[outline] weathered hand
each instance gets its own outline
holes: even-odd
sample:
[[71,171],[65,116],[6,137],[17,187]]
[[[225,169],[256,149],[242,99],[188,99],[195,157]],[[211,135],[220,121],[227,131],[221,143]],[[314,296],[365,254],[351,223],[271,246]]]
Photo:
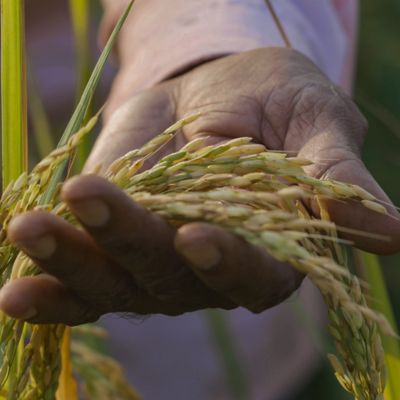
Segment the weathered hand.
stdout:
[[[160,218],[147,212],[134,203],[117,188],[98,177],[82,176],[73,179],[64,186],[63,197],[86,230],[78,230],[53,215],[35,212],[18,217],[10,225],[9,238],[35,260],[45,273],[40,277],[20,279],[6,286],[1,292],[0,307],[12,316],[36,322],[59,322],[77,324],[93,320],[107,312],[161,313],[172,315],[209,307],[233,308],[239,305],[258,312],[281,302],[300,284],[302,277],[289,266],[273,260],[265,251],[221,230],[207,224],[189,224],[177,231]],[[367,129],[365,121],[349,98],[327,80],[311,62],[295,51],[275,48],[259,50],[227,57],[207,63],[181,76],[135,96],[126,102],[128,77],[120,76],[116,83],[110,105],[114,109],[124,103],[107,121],[88,163],[88,170],[100,163],[105,166],[121,155],[145,142],[184,115],[201,112],[203,116],[196,122],[186,127],[166,151],[177,149],[189,140],[205,134],[214,142],[246,135],[272,149],[295,151],[316,162],[309,170],[310,175],[357,183],[384,201],[390,202],[361,162],[360,156],[363,139]],[[390,209],[391,216],[376,214],[354,204],[331,203],[330,213],[338,224],[387,236],[392,240],[385,242],[362,236],[349,237],[360,247],[376,252],[389,253],[400,249],[400,224],[394,207]]]

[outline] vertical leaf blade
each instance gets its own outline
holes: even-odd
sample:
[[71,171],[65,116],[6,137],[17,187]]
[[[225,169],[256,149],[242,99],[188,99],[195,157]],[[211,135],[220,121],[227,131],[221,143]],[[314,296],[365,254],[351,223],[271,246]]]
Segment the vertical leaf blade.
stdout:
[[[76,97],[78,101],[81,96],[90,76],[91,69],[90,44],[90,4],[89,0],[69,0],[69,6],[72,23],[76,53],[76,74],[77,80]],[[75,169],[78,173],[82,170],[85,163],[90,152],[92,142],[90,137],[86,137],[78,148],[74,165]],[[87,112],[90,114],[91,110]]]
[[[388,320],[397,333],[396,325],[396,321],[382,272],[378,256],[364,252],[358,252],[358,256],[362,263],[362,271],[367,281],[371,298],[377,300],[373,305],[375,310],[381,312]],[[382,341],[385,352],[385,358],[387,367],[388,377],[387,387],[385,393],[385,400],[395,400],[400,399],[400,343],[397,338],[382,336]]]
[[77,79],[78,83],[77,88],[77,96],[80,97],[85,88],[87,82],[90,76],[90,42],[89,37],[90,5],[88,0],[70,0],[69,5],[75,42],[77,63]]
[[23,0],[1,0],[1,54],[2,58],[1,65],[2,99],[2,165],[3,189],[11,181],[17,178],[27,167],[27,120],[26,87],[25,49],[24,24],[24,5]]
[[103,70],[116,39],[128,15],[133,4],[133,0],[118,22],[113,32],[96,65],[85,89],[74,113],[66,128],[60,141],[59,146],[65,145],[72,134],[80,129],[84,120],[87,110],[89,107]]
[[[87,112],[89,108],[106,62],[110,54],[117,37],[133,5],[134,1],[132,0],[123,15],[122,15],[108,41],[93,71],[75,111],[68,124],[58,144],[58,147],[64,146],[68,141],[71,136],[81,128]],[[50,202],[63,175],[67,161],[65,161],[53,173],[48,189],[41,200],[42,205]]]
[[221,363],[225,373],[227,383],[233,400],[244,400],[250,398],[250,391],[248,379],[242,365],[242,363],[234,337],[233,333],[224,313],[218,310],[207,310],[204,314],[214,341],[219,353]]
[[62,341],[61,354],[61,363],[62,365],[59,382],[59,386],[56,395],[56,400],[78,400],[78,392],[77,383],[74,377],[72,372],[71,351],[71,327],[66,327]]
[[49,119],[43,102],[39,92],[32,69],[28,67],[28,110],[30,121],[34,135],[36,148],[37,148],[37,153],[40,158],[41,159],[47,156],[55,147],[51,124]]

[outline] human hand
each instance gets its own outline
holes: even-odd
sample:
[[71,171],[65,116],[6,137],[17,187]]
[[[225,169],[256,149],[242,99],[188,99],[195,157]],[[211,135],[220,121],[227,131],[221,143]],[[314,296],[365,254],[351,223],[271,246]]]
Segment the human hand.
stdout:
[[[258,312],[277,304],[289,296],[300,284],[302,277],[288,265],[273,260],[265,251],[217,228],[204,224],[189,224],[177,231],[160,218],[147,212],[134,203],[117,188],[98,177],[82,176],[73,179],[64,186],[63,198],[86,230],[78,230],[53,215],[35,212],[18,217],[10,225],[9,238],[34,259],[46,274],[38,277],[21,279],[6,286],[1,292],[0,307],[14,317],[28,319],[33,322],[62,322],[73,325],[93,320],[107,312],[161,313],[172,315],[209,307],[233,308],[239,305]],[[199,112],[203,115],[198,121],[186,127],[166,151],[176,150],[189,140],[204,135],[214,142],[247,135],[271,149],[297,152],[316,163],[307,171],[314,176],[357,183],[385,202],[390,202],[360,161],[361,146],[367,129],[365,121],[349,98],[327,80],[311,62],[295,51],[275,48],[259,50],[228,57],[207,63],[179,77],[163,83],[130,99],[106,121],[105,128],[89,160],[88,169],[100,163],[105,166],[131,149],[140,146],[182,116]],[[395,210],[390,208],[390,216],[376,214],[355,204],[330,203],[329,211],[337,224],[387,236],[392,240],[384,242],[363,236],[349,236],[359,247],[382,253],[394,252],[400,248],[400,224]],[[114,89],[113,108],[124,102],[123,75]]]

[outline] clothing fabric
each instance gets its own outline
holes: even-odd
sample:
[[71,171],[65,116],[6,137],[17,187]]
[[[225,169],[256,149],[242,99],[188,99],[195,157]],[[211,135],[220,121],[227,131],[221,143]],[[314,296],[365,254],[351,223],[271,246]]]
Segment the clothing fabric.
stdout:
[[[215,344],[213,334],[207,322],[206,312],[195,312],[176,317],[169,317],[154,315],[144,319],[138,319],[113,315],[103,317],[101,324],[111,333],[108,341],[112,355],[122,363],[129,380],[138,390],[145,400],[175,400],[179,399],[202,400],[233,400],[221,360],[221,356]],[[241,367],[248,381],[250,392],[248,400],[276,400],[287,399],[305,385],[312,376],[324,355],[303,318],[304,312],[319,330],[325,324],[325,312],[319,293],[307,280],[296,295],[286,302],[257,316],[242,308],[223,313],[232,333]]]
[[[269,46],[285,46],[281,36],[263,0],[137,0],[136,7],[121,35],[129,35],[133,57],[129,64],[131,84],[126,86],[126,97],[150,87],[188,67],[213,57]],[[103,320],[103,325],[111,332],[111,348],[126,368],[129,377],[146,399],[227,400],[231,398],[204,314],[199,312],[176,317],[151,316],[141,323],[111,315]],[[305,283],[300,290],[299,300],[292,300],[260,315],[253,315],[245,310],[237,310],[225,313],[233,332],[250,384],[252,400],[274,400],[284,398],[304,384],[311,375],[320,357],[315,341],[301,323],[294,306],[300,300],[310,319],[322,324],[324,313],[319,296],[309,283]],[[293,47],[306,55],[335,82],[350,91],[351,87],[357,20],[357,0],[276,0],[273,4]]]
[[[128,97],[134,92],[148,88],[180,71],[205,60],[227,54],[242,52],[256,48],[272,46],[284,46],[283,41],[264,0],[167,0],[137,0],[134,9],[121,35],[129,37],[130,51],[129,56],[134,55],[129,61],[131,84],[125,88]],[[343,86],[350,92],[353,66],[355,41],[357,26],[358,0],[281,0],[272,2],[290,40],[292,47],[300,51],[311,59],[334,82]]]

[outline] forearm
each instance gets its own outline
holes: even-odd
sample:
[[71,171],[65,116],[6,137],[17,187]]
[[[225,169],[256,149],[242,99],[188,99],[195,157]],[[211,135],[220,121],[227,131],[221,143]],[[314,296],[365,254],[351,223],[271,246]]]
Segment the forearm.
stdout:
[[[120,37],[119,46],[120,61],[122,65],[134,63],[144,72],[149,69],[160,71],[160,74],[166,74],[168,70],[178,68],[188,63],[195,63],[203,58],[207,58],[254,49],[263,45],[267,36],[270,45],[283,45],[282,40],[274,29],[266,27],[268,23],[268,12],[263,0],[247,0],[241,4],[236,0],[167,0],[137,0],[132,13]],[[144,66],[142,62],[151,60],[155,61]],[[116,9],[115,3],[106,7]],[[119,4],[128,3],[124,0],[120,0]]]
[[[120,37],[118,48],[121,72],[119,79],[124,83],[116,82],[118,93],[126,92],[125,96],[152,86],[178,73],[204,61],[228,54],[242,52],[256,48],[285,45],[263,0],[136,0],[134,8]],[[289,37],[293,47],[309,57],[336,83],[343,82],[345,59],[349,52],[349,40],[331,0],[320,0],[316,3],[302,0],[286,0],[273,3]],[[126,5],[128,0],[103,0],[106,7],[106,15],[117,14],[115,10],[119,7],[119,13]],[[356,0],[347,0],[351,3],[356,4]]]

